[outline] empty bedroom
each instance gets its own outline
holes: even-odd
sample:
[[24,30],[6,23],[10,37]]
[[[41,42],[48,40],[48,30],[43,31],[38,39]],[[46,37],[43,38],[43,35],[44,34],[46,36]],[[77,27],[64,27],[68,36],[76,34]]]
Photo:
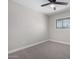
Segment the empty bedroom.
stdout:
[[8,59],[70,59],[70,0],[8,0]]

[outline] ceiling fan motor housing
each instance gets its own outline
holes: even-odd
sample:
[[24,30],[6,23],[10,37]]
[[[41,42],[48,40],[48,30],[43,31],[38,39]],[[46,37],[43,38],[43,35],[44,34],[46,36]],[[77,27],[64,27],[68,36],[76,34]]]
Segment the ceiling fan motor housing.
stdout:
[[47,0],[50,2],[56,2],[56,0]]

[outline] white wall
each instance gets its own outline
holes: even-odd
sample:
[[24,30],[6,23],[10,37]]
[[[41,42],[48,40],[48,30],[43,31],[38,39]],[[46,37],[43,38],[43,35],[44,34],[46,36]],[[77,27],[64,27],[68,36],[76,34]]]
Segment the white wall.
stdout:
[[49,18],[49,40],[55,41],[59,41],[60,42],[69,44],[70,38],[70,29],[56,29],[56,19],[65,18],[71,16],[69,14],[71,13],[69,11],[65,11],[63,12],[57,13],[59,14],[51,15]]
[[48,39],[48,32],[47,28],[48,30],[47,26],[48,28],[47,24],[48,25],[47,21],[48,23],[47,18],[45,15],[38,13],[34,11],[29,8],[26,8],[16,3],[9,0],[9,21],[8,19],[9,23],[8,22],[9,27],[8,29],[9,29],[8,33],[9,35],[8,39],[9,37],[9,42],[8,40],[9,44],[8,42],[9,51],[14,50],[18,48],[20,48],[28,45],[31,44],[41,41],[43,41],[47,39]]

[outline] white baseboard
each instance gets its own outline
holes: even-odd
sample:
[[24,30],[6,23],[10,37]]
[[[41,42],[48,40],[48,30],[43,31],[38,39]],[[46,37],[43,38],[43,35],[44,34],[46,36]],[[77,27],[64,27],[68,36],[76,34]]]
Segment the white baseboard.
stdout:
[[50,39],[49,41],[60,43],[68,45],[70,45],[70,43],[61,41],[54,40]]
[[42,41],[32,44],[28,45],[24,47],[18,48],[14,50],[9,51],[8,54],[10,54],[21,50],[34,46],[45,42],[49,40],[44,40],[46,41]]
[[69,43],[60,41],[50,39],[50,40],[41,41],[33,44],[28,45],[24,47],[18,48],[14,50],[9,51],[8,54],[9,54],[22,50],[33,46],[43,43],[47,41],[51,41],[64,44],[69,45],[71,45]]

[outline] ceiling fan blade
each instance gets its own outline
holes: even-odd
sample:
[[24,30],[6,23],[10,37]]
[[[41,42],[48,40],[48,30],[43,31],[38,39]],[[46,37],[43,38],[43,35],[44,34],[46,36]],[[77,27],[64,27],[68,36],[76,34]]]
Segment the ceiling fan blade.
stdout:
[[40,6],[42,6],[43,7],[51,4],[53,3],[47,3]]
[[54,4],[65,5],[69,4],[68,3],[62,2],[54,2]]

